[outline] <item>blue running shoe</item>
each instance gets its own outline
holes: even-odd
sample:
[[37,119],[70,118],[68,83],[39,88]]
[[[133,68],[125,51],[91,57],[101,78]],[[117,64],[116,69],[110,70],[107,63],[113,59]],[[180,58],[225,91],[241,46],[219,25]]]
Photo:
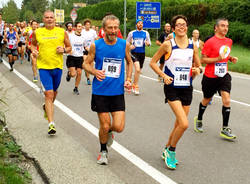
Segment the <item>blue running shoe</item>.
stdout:
[[[164,149],[162,153],[161,157],[165,162],[166,154],[167,156],[167,151],[166,150],[168,149]],[[177,159],[175,157],[175,164],[178,165],[179,163]]]
[[176,153],[172,151],[169,151],[169,149],[167,149],[166,152],[165,162],[168,168],[172,170],[175,170],[176,168],[175,157]]

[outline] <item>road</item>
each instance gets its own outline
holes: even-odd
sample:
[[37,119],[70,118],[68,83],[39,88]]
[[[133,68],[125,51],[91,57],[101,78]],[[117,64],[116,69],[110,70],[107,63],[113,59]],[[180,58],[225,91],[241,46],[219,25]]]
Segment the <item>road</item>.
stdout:
[[[229,141],[222,139],[219,135],[222,124],[222,117],[221,112],[222,106],[220,96],[214,96],[212,104],[207,109],[204,115],[204,133],[196,133],[193,129],[193,118],[198,112],[198,106],[202,97],[201,88],[201,75],[194,80],[194,88],[193,99],[190,110],[189,119],[190,126],[177,146],[177,158],[180,163],[175,171],[168,170],[161,158],[161,154],[170,132],[174,124],[175,118],[168,104],[164,103],[163,85],[156,80],[156,76],[149,67],[149,57],[145,62],[139,84],[141,93],[138,97],[132,94],[126,94],[126,126],[124,131],[120,134],[115,134],[116,143],[127,149],[138,157],[153,168],[143,172],[144,164],[141,169],[135,165],[135,160],[130,161],[123,157],[124,152],[114,144],[114,149],[109,149],[109,164],[107,168],[125,183],[144,184],[158,183],[160,178],[164,177],[169,178],[177,183],[188,184],[232,184],[250,183],[250,162],[249,158],[250,148],[249,139],[250,123],[250,97],[249,93],[250,85],[250,76],[236,73],[231,73],[232,77],[232,81],[230,126],[238,138],[234,141]],[[73,95],[74,79],[69,82],[65,81],[66,71],[66,67],[63,72],[62,82],[60,86],[57,100],[65,106],[98,129],[98,119],[96,114],[90,110],[91,86],[87,86],[85,76],[83,76],[79,89],[80,96]],[[57,127],[64,130],[71,139],[77,142],[93,156],[92,158],[96,157],[99,150],[98,138],[88,130],[71,118],[73,114],[67,110],[62,111],[63,107],[59,104],[55,111],[55,121]],[[41,108],[42,100],[41,94],[39,94],[13,73],[8,72],[8,69],[1,64],[0,70],[11,83],[25,93],[23,95],[30,99],[37,108]],[[23,64],[17,63],[14,67],[20,73],[30,80],[32,80],[32,75],[30,63],[26,62]],[[56,139],[60,139],[60,132],[58,132]],[[58,156],[65,153],[58,152]],[[45,135],[43,139],[48,139]],[[138,166],[142,163],[138,161]]]

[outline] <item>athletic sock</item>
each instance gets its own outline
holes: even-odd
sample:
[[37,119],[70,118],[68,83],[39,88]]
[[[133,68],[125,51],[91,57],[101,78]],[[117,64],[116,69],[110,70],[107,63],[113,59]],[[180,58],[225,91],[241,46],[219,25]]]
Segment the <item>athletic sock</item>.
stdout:
[[176,148],[177,147],[174,147],[170,146],[169,149],[169,151],[175,152]]
[[50,127],[50,125],[54,125],[55,127],[55,123],[54,122],[50,122],[49,125]]
[[198,120],[202,120],[202,118],[207,106],[203,106],[201,102],[199,106]]
[[100,143],[101,147],[101,148],[100,152],[105,151],[107,151],[107,147],[106,144],[104,144]]
[[222,106],[222,110],[223,122],[223,127],[227,127],[228,125],[230,113],[230,109],[232,108],[228,107]]

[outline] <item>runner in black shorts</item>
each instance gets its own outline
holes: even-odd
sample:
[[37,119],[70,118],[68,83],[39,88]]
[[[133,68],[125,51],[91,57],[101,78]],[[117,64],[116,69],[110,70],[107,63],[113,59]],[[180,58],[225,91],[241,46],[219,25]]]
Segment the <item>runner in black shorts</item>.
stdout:
[[202,51],[202,62],[206,64],[205,72],[203,76],[202,83],[203,98],[199,106],[198,116],[194,117],[194,130],[197,132],[203,132],[202,125],[202,121],[203,115],[208,104],[212,98],[217,91],[221,95],[223,104],[222,109],[223,124],[221,129],[220,136],[226,139],[235,139],[236,137],[232,132],[228,125],[229,123],[229,118],[231,109],[230,106],[231,77],[228,71],[228,61],[236,63],[239,58],[230,56],[231,48],[232,44],[232,40],[226,37],[228,30],[229,25],[228,20],[224,18],[216,19],[215,30],[215,35],[213,36],[205,42],[204,47]]
[[[168,23],[166,23],[164,27],[164,30],[159,37],[157,41],[156,39],[156,44],[159,46],[161,46],[164,41],[169,40],[167,39],[169,34],[170,34],[171,30],[171,25]],[[160,66],[159,66],[161,70],[163,69],[165,60],[165,55],[161,57],[160,60]],[[159,82],[163,80],[162,79],[159,75],[158,78]]]
[[3,53],[3,49],[4,41],[3,43],[4,33],[4,21],[2,19],[2,15],[0,12],[0,62],[2,62]]
[[[150,65],[155,72],[163,78],[164,82],[164,86],[165,100],[170,106],[176,118],[175,124],[173,129],[169,136],[168,141],[162,154],[162,158],[164,159],[165,163],[169,169],[176,169],[176,164],[178,164],[178,161],[175,156],[176,154],[176,146],[185,131],[188,127],[188,114],[190,109],[190,105],[192,101],[192,94],[193,90],[192,83],[192,79],[201,72],[200,65],[200,61],[199,59],[198,48],[193,44],[192,40],[188,41],[187,34],[188,25],[186,16],[181,15],[177,15],[171,20],[171,25],[175,32],[175,39],[171,39],[163,43],[159,49],[155,54],[151,60]],[[168,58],[166,58],[164,72],[160,69],[157,63],[163,55],[168,55]]]
[[73,90],[74,94],[80,95],[79,94],[79,92],[78,87],[80,83],[81,79],[82,70],[83,58],[83,53],[84,49],[85,41],[84,37],[81,34],[82,28],[82,24],[79,22],[77,22],[76,25],[76,29],[73,33],[69,35],[69,39],[72,46],[72,52],[67,57],[66,63],[68,70],[67,77],[66,75],[66,79],[69,83],[71,77],[76,77],[75,82],[75,87]]
[[127,40],[131,45],[130,47],[131,49],[131,56],[134,63],[135,72],[134,75],[134,81],[132,87],[132,93],[133,91],[135,95],[139,95],[140,94],[139,89],[139,84],[138,86],[139,80],[139,79],[145,58],[145,46],[149,46],[151,45],[150,36],[148,32],[148,31],[143,30],[143,20],[141,19],[137,19],[136,24],[136,30],[131,31],[128,35]]
[[[99,120],[100,127],[99,130],[100,152],[97,159],[97,163],[103,165],[108,164],[108,156],[107,158],[108,151],[107,146],[111,146],[113,142],[113,132],[122,132],[125,126],[125,110],[124,87],[131,88],[130,78],[132,71],[132,60],[130,56],[130,45],[124,40],[117,37],[120,22],[118,18],[113,15],[108,15],[103,18],[103,29],[105,33],[105,36],[91,44],[88,56],[83,66],[86,71],[95,76],[92,85],[92,92],[91,109],[97,113]],[[128,71],[126,75],[127,80],[124,83],[125,75],[125,58],[127,61]],[[95,60],[95,68],[93,68],[92,64]]]

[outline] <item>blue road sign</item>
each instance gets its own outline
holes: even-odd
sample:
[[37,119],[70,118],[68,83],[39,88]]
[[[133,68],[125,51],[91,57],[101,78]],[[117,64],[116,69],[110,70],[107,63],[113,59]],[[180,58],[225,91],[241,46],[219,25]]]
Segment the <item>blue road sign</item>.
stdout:
[[145,28],[156,29],[160,29],[161,25],[161,3],[159,2],[136,2],[136,19],[142,19],[143,21],[143,27]]

